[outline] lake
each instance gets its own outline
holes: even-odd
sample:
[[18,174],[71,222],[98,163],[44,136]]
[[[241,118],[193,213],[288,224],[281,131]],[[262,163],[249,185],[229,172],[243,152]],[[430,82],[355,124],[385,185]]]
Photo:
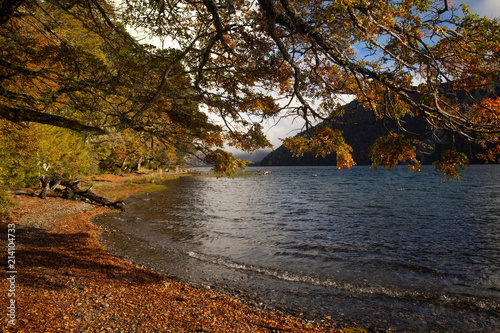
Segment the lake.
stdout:
[[389,171],[361,166],[339,172],[335,167],[267,167],[268,175],[246,175],[233,179],[209,177],[185,177],[167,182],[168,187],[165,191],[128,197],[126,213],[98,217],[94,223],[107,226],[103,241],[111,251],[145,267],[195,286],[220,290],[264,308],[278,309],[300,316],[336,321],[341,325],[357,325],[361,327],[406,332],[500,332],[500,165],[474,165],[462,171],[461,182],[455,180],[443,182],[432,166],[424,166],[422,173],[413,173],[401,166]]

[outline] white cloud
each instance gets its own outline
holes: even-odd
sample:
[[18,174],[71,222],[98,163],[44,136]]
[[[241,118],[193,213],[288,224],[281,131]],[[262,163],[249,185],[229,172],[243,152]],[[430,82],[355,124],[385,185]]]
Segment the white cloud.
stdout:
[[491,18],[498,17],[496,18],[500,17],[500,1],[496,0],[483,0],[480,9],[482,12],[481,14]]
[[477,14],[491,18],[500,18],[500,0],[467,0],[465,1],[456,1],[456,7],[461,3],[467,4],[472,11]]

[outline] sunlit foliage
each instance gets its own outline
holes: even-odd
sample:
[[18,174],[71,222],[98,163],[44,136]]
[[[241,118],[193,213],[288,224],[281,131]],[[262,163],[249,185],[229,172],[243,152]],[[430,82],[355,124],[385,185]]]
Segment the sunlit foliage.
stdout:
[[337,160],[337,169],[351,168],[355,163],[351,156],[352,148],[347,144],[342,136],[341,131],[332,129],[328,127],[323,127],[315,130],[314,134],[310,137],[298,136],[289,139],[284,142],[284,145],[298,156],[302,156],[304,153],[308,153],[312,154],[316,157],[320,156],[324,157],[328,154],[335,153]]
[[421,166],[420,161],[417,160],[416,147],[414,143],[409,139],[405,139],[403,135],[390,134],[384,137],[379,137],[371,148],[370,155],[373,162],[371,166],[375,169],[380,165],[384,166],[389,170],[401,163],[407,163],[408,168],[413,171],[421,171]]
[[[318,154],[336,153],[340,168],[353,165],[350,148],[338,131],[323,129],[314,131],[311,127],[322,122],[340,122],[344,111],[339,99],[346,95],[354,96],[368,112],[372,122],[384,123],[388,134],[375,142],[372,151],[374,167],[383,163],[388,169],[405,160],[417,171],[419,166],[415,156],[419,147],[400,137],[406,131],[404,117],[418,117],[428,124],[428,133],[440,130],[483,144],[486,150],[483,156],[489,161],[498,160],[499,121],[498,82],[500,53],[499,20],[476,16],[465,4],[455,8],[452,1],[398,0],[293,1],[289,0],[162,1],[134,0],[124,1],[117,7],[103,0],[75,1],[58,1],[18,0],[0,14],[0,117],[13,122],[35,122],[68,128],[87,135],[110,135],[129,130],[137,133],[137,138],[163,142],[165,146],[199,156],[207,162],[214,163],[216,171],[232,173],[241,163],[221,150],[225,144],[248,151],[271,146],[259,121],[284,117],[301,118],[305,124],[303,128],[313,136],[293,139],[286,143],[297,152],[309,151]],[[161,49],[139,43],[127,33],[126,26],[164,42]],[[440,163],[452,163],[447,155]],[[438,170],[447,170],[444,164]]]

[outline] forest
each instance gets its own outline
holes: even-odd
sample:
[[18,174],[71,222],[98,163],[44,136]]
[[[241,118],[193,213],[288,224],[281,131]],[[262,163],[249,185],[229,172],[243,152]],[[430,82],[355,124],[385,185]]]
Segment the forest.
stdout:
[[[341,0],[335,1],[251,0],[130,0],[113,2],[104,0],[5,0],[0,2],[0,188],[35,187],[44,176],[69,178],[105,172],[131,172],[143,166],[150,168],[169,168],[182,165],[188,156],[213,165],[217,173],[230,175],[246,164],[226,151],[228,146],[249,152],[271,146],[264,132],[262,120],[302,119],[306,135],[285,139],[284,144],[297,155],[308,153],[318,156],[335,155],[338,168],[348,168],[354,165],[351,146],[344,140],[342,128],[358,124],[345,119],[341,96],[354,96],[366,113],[365,124],[378,124],[385,132],[371,142],[370,154],[372,165],[391,168],[402,162],[417,172],[420,168],[419,152],[427,149],[425,138],[442,130],[484,148],[477,157],[489,162],[497,162],[500,151],[500,99],[497,94],[500,55],[499,20],[478,16],[463,4],[458,8],[449,0]],[[469,163],[469,157],[455,149],[452,143],[435,163],[436,169],[451,179]],[[406,127],[406,117],[415,117],[424,123],[418,134]],[[148,40],[134,36],[133,31],[140,31]],[[313,129],[319,123],[337,124]]]

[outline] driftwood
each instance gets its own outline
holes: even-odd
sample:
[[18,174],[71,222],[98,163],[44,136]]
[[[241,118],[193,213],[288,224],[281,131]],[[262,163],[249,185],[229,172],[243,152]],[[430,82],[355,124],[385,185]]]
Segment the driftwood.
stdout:
[[57,177],[43,176],[41,179],[41,192],[38,194],[36,190],[26,189],[12,190],[11,193],[15,195],[23,195],[38,196],[43,199],[47,197],[53,197],[70,198],[72,194],[85,198],[94,203],[123,210],[125,209],[125,205],[122,200],[112,201],[91,191],[92,186],[86,189],[79,188],[79,184],[83,181],[78,179],[68,179]]
[[36,191],[32,189],[27,189],[23,188],[21,189],[17,189],[9,190],[8,192],[13,195],[21,195],[32,196],[36,196],[37,194],[37,192]]

